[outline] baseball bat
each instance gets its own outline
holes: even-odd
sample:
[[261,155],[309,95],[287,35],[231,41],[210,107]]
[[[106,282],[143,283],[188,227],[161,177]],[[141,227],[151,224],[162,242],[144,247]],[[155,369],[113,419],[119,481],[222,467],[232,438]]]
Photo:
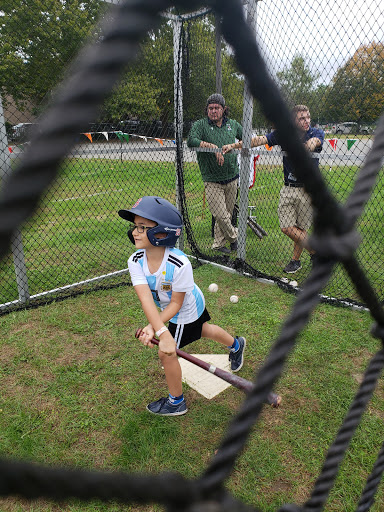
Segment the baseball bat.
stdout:
[[[176,354],[180,357],[190,362],[229,383],[235,387],[249,393],[254,387],[253,383],[243,378],[221,369],[181,350],[176,349]],[[267,398],[267,403],[275,408],[279,407],[281,400],[280,396],[271,392]],[[152,337],[151,343],[158,346],[160,341]],[[138,338],[142,329],[137,329],[134,337]]]
[[[260,225],[254,220],[247,216],[247,224],[257,236],[261,239],[265,236],[267,236],[267,233],[261,225]],[[235,210],[237,215],[239,215],[239,208],[237,204],[235,204],[234,209]]]

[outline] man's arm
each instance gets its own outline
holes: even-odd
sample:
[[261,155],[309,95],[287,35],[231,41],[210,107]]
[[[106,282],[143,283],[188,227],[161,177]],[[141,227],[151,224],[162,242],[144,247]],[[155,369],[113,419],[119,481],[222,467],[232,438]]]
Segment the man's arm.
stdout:
[[[265,136],[257,136],[252,138],[251,143],[251,147],[256,147],[267,144],[267,137]],[[223,154],[225,154],[229,152],[234,149],[238,149],[242,148],[243,144],[242,140],[237,142],[232,144],[224,145],[222,149]]]
[[305,142],[305,144],[304,144],[306,147],[310,152],[316,151],[314,150],[322,145],[322,144],[321,140],[319,138],[315,137],[314,137]]
[[[187,142],[188,147],[196,147],[217,149],[219,148],[216,144],[205,141],[202,139],[203,133],[203,129],[202,120],[195,122],[192,127],[188,137]],[[224,158],[222,153],[216,151],[215,156],[218,165],[221,166],[224,164]]]

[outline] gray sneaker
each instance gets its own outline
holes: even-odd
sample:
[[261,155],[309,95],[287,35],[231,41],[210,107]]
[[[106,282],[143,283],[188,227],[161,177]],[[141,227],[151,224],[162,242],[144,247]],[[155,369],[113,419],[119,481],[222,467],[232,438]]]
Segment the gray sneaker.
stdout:
[[147,410],[152,413],[163,416],[176,416],[185,414],[188,410],[186,404],[186,402],[183,398],[183,401],[176,405],[171,404],[167,397],[164,397],[147,405]]
[[286,266],[283,271],[286,273],[294,273],[300,269],[302,268],[300,260],[294,260],[292,259]]
[[236,372],[240,370],[243,366],[244,352],[246,344],[246,339],[243,337],[236,337],[239,343],[239,349],[235,352],[230,352],[229,356],[229,360],[231,363],[231,368],[232,372]]

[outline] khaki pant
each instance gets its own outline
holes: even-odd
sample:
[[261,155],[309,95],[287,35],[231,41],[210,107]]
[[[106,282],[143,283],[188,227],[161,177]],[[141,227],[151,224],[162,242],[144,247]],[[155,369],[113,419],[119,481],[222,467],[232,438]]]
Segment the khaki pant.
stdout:
[[313,212],[311,199],[308,193],[302,187],[295,188],[284,186],[280,192],[280,197],[278,209],[278,214],[280,226],[281,229],[295,226],[307,231],[308,231],[312,223]]
[[237,228],[233,227],[232,222],[232,216],[237,194],[238,180],[234,180],[226,184],[222,184],[211,182],[204,182],[206,198],[210,210],[215,219],[214,236],[214,240],[212,248],[215,249],[225,246],[226,241],[233,244],[237,239]]

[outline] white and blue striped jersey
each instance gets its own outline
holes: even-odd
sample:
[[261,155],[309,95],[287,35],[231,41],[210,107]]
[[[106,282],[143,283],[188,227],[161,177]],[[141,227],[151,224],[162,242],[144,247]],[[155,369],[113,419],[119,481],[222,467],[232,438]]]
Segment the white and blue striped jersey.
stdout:
[[199,287],[194,282],[192,266],[186,255],[178,249],[166,247],[163,260],[157,272],[153,274],[149,271],[147,262],[146,249],[141,249],[132,254],[128,261],[128,266],[133,286],[144,284],[148,284],[151,291],[155,303],[162,310],[170,303],[172,292],[185,292],[185,297],[182,306],[179,311],[170,321],[177,324],[187,324],[196,321],[202,314],[205,308],[205,299],[203,294]]

